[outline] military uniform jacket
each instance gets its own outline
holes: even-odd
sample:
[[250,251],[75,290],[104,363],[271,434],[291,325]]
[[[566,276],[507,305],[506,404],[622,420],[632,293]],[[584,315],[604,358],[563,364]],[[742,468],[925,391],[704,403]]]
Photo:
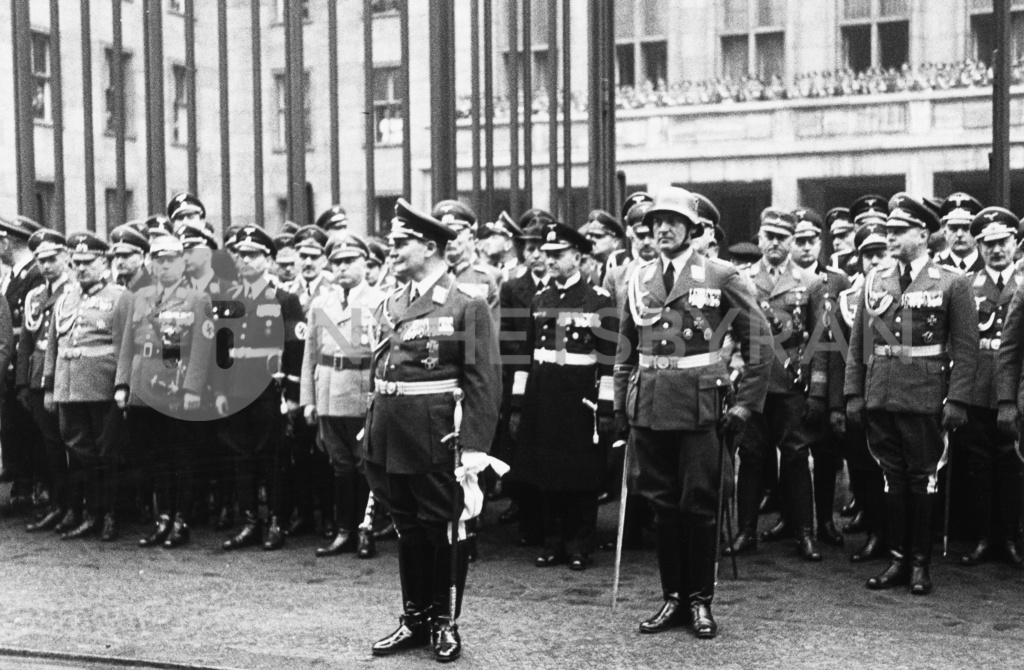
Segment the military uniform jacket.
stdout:
[[54,307],[71,282],[66,276],[59,279],[52,287],[45,282],[30,291],[25,298],[24,313],[24,324],[21,337],[17,343],[18,350],[16,361],[17,370],[16,377],[16,388],[26,387],[35,390],[43,390],[43,377],[49,333]]
[[[970,405],[978,357],[977,311],[969,278],[958,271],[928,260],[905,292],[901,295],[897,263],[870,271],[865,280],[862,302],[857,310],[851,337],[845,384],[845,397],[863,396],[867,409],[901,413],[940,414],[944,399]],[[900,345],[920,346],[942,345],[946,350],[939,355],[916,357],[876,355],[875,348]]]
[[604,412],[611,415],[612,375],[619,321],[611,296],[603,288],[594,288],[580,275],[574,284],[563,290],[551,283],[537,294],[533,301],[527,339],[534,352],[523,399],[522,422],[514,466],[519,476],[542,490],[598,490],[604,475],[606,452],[594,442],[596,414],[582,401],[607,402]]
[[611,294],[616,306],[620,310],[624,308],[627,302],[629,281],[633,273],[638,267],[642,267],[653,261],[645,261],[638,258],[629,260],[626,264],[609,267],[603,281],[602,287]]
[[[12,325],[14,341],[12,355],[8,359],[10,363],[2,369],[10,373],[10,381],[16,382],[17,350],[17,343],[22,331],[24,318],[25,301],[28,293],[46,282],[34,259],[25,264],[17,273],[12,272],[7,288],[4,295],[7,301]],[[9,364],[13,365],[9,370]]]
[[77,283],[68,287],[55,305],[53,317],[50,323],[44,372],[44,389],[53,391],[54,402],[97,402],[113,400],[119,348],[131,308],[132,294],[122,287],[102,280],[85,293]]
[[375,315],[386,296],[380,291],[371,287],[364,281],[349,291],[347,306],[343,306],[342,289],[336,286],[324,291],[313,301],[307,314],[308,330],[304,351],[301,377],[300,406],[314,405],[319,416],[352,417],[363,418],[366,414],[371,386],[371,367],[374,335],[376,331]]
[[217,372],[220,380],[213,385],[228,398],[253,398],[252,384],[257,380],[274,378],[282,384],[285,398],[298,402],[303,349],[307,332],[305,315],[297,296],[262,281],[252,285],[256,290],[255,297],[246,296],[246,285],[240,281],[233,284],[215,309],[219,319],[231,329],[229,346],[227,351],[228,367]]
[[769,273],[769,264],[763,260],[748,266],[744,269],[755,288],[757,302],[768,321],[775,344],[775,350],[772,357],[768,392],[776,394],[810,393],[811,397],[826,398],[828,394],[827,383],[828,359],[820,347],[814,347],[809,356],[807,347],[824,311],[823,298],[825,291],[818,276],[801,268],[789,259],[778,267],[779,275],[775,281]]
[[[1024,283],[1017,281],[1009,304],[1007,308],[998,354],[996,389],[998,402],[1014,402],[1019,408],[1024,400],[1021,384],[1022,357],[1024,357]],[[1017,272],[1021,273],[1021,266],[1017,265]]]
[[378,320],[381,329],[374,352],[374,392],[368,411],[364,441],[365,458],[394,474],[422,474],[451,470],[453,461],[450,448],[440,440],[452,432],[455,403],[451,392],[422,395],[395,395],[396,382],[419,382],[456,380],[464,395],[460,444],[464,448],[488,453],[495,432],[501,400],[501,369],[496,331],[487,303],[475,293],[457,285],[452,274],[445,274],[429,289],[410,304],[411,285],[407,285],[390,295],[380,308]]
[[[731,264],[691,253],[667,295],[665,290],[660,259],[645,266],[632,277],[627,305],[622,312],[619,347],[615,372],[615,411],[626,411],[632,425],[655,430],[704,431],[713,429],[719,414],[719,402],[729,382],[728,361],[719,354],[725,329],[730,329],[746,368],[736,391],[735,403],[753,412],[760,412],[764,405],[773,357],[768,323],[757,305],[748,280]],[[672,357],[704,355],[712,354],[707,365],[678,369],[671,366]],[[640,356],[651,357],[652,365],[641,365]]]
[[304,311],[308,311],[314,299],[326,293],[332,292],[334,288],[333,281],[333,275],[324,270],[313,282],[308,282],[300,275],[290,282],[281,284],[282,289],[296,295],[299,299]]
[[971,276],[979,323],[979,341],[980,347],[977,363],[977,373],[974,377],[970,405],[994,409],[998,408],[997,371],[997,360],[1008,309],[1017,287],[1024,282],[1024,278],[1018,273],[1013,273],[1001,291],[985,268]]
[[475,297],[483,298],[491,310],[496,322],[499,317],[499,286],[501,282],[501,276],[499,271],[487,265],[464,261],[451,269],[457,284],[465,287],[464,291]]
[[[960,271],[956,264],[958,262],[950,251],[948,250],[939,255],[936,261],[937,264],[949,267]],[[963,272],[972,275],[980,271],[985,267],[983,259],[979,251],[975,251],[973,261]]]
[[205,293],[185,287],[180,282],[165,293],[163,286],[151,284],[142,288],[133,296],[129,316],[120,349],[116,379],[116,386],[130,388],[130,403],[160,409],[180,409],[183,394],[187,391],[199,395],[203,394],[214,356],[214,328],[210,298]]
[[848,324],[841,313],[840,302],[844,293],[852,288],[849,276],[842,271],[817,265],[816,274],[820,281],[817,301],[819,309],[811,335],[810,345],[814,348],[814,356],[818,357],[818,363],[812,366],[809,397],[826,399],[829,410],[845,411],[845,398],[844,391],[846,358],[852,321]]
[[125,287],[134,294],[146,287],[152,286],[156,283],[151,273],[149,272],[143,267],[136,275],[129,280]]
[[531,320],[530,311],[533,299],[541,286],[531,271],[527,271],[501,285],[500,294],[501,317],[500,324],[500,349],[505,365],[503,370],[506,381],[506,393],[511,390],[512,378],[515,370],[525,370],[529,368],[532,352],[532,344],[527,339],[527,332]]

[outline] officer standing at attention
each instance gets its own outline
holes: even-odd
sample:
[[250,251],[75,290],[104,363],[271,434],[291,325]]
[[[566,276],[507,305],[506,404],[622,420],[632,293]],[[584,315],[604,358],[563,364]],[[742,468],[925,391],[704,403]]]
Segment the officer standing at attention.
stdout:
[[[461,285],[450,275],[443,256],[445,245],[456,238],[455,232],[430,215],[416,211],[399,198],[390,236],[392,264],[397,275],[408,283],[385,301],[378,317],[382,329],[374,353],[374,394],[369,408],[364,442],[366,474],[374,496],[387,502],[399,534],[399,564],[404,610],[399,628],[373,645],[373,655],[387,655],[432,643],[436,661],[452,661],[461,655],[461,641],[456,624],[468,565],[464,546],[452,526],[453,505],[462,508],[462,491],[456,489],[451,440],[456,414],[461,414],[461,464],[468,474],[477,474],[486,467],[499,412],[501,396],[501,374],[496,327],[484,296]],[[449,597],[452,551],[457,552],[456,607],[450,612]]]
[[370,250],[361,238],[350,233],[333,237],[327,245],[326,255],[332,267],[334,283],[313,300],[307,314],[308,330],[303,359],[300,401],[306,422],[318,428],[317,441],[328,454],[333,474],[334,509],[337,529],[330,545],[316,550],[316,556],[325,557],[355,550],[361,558],[371,558],[375,553],[372,528],[359,528],[367,502],[369,491],[363,471],[358,436],[364,427],[371,382],[371,361],[375,322],[373,317],[386,296],[365,282],[366,262]]
[[[718,630],[710,609],[714,593],[719,490],[722,464],[731,472],[731,458],[723,459],[716,428],[733,437],[764,404],[772,358],[767,324],[747,281],[732,265],[694,253],[690,246],[691,235],[702,233],[693,193],[673,186],[659,192],[645,218],[658,243],[659,259],[639,269],[631,279],[627,307],[623,310],[614,384],[615,421],[624,430],[628,419],[639,465],[638,489],[654,507],[658,565],[665,604],[657,614],[640,624],[640,633],[656,633],[687,624],[699,638],[713,638]],[[729,371],[720,351],[726,314],[736,314],[729,328],[747,365],[731,407],[722,414],[722,401],[729,384]]]
[[150,252],[148,238],[130,224],[124,224],[113,229],[109,235],[112,272],[117,283],[123,286],[133,293],[144,287],[153,285],[153,279],[145,267],[144,255]]
[[985,267],[984,261],[979,253],[977,242],[970,232],[971,225],[976,216],[982,209],[982,205],[976,198],[965,193],[953,193],[943,202],[939,212],[942,228],[948,243],[948,249],[939,254],[936,260],[940,265],[946,265],[973,275]]
[[154,283],[141,289],[132,297],[131,310],[120,350],[116,382],[115,400],[122,411],[127,409],[131,434],[142,453],[156,497],[157,522],[154,531],[139,541],[141,547],[162,545],[170,549],[187,543],[190,535],[188,523],[192,511],[194,488],[194,446],[197,434],[191,415],[199,409],[213,358],[214,335],[210,298],[206,293],[184,286],[183,245],[177,237],[166,235],[154,238],[150,251]]
[[498,321],[499,297],[498,288],[501,282],[500,271],[478,261],[475,245],[475,235],[477,227],[477,218],[472,209],[462,202],[454,200],[443,200],[434,206],[431,216],[452,230],[456,235],[455,240],[446,246],[445,257],[458,284],[463,286],[475,296],[483,297],[491,308],[495,321]]
[[865,422],[869,449],[884,471],[885,483],[886,530],[891,559],[889,567],[866,583],[869,589],[886,589],[910,583],[913,595],[925,595],[933,590],[929,570],[932,541],[932,500],[943,450],[943,431],[954,431],[965,425],[977,367],[978,345],[977,311],[969,277],[932,261],[927,254],[928,235],[939,228],[938,218],[927,205],[902,192],[890,199],[886,233],[891,256],[898,262],[867,274],[862,304],[858,310],[851,336],[845,386],[848,422]]
[[43,374],[50,326],[54,306],[70,284],[68,273],[68,257],[65,237],[56,231],[41,229],[30,237],[28,243],[45,282],[29,292],[25,298],[24,327],[18,342],[17,373],[18,398],[24,408],[28,409],[41,435],[46,477],[50,492],[50,509],[43,518],[27,525],[28,532],[53,529],[68,516],[70,508],[67,489],[68,457],[60,432],[60,427],[56,416],[44,408]]
[[56,406],[61,434],[68,451],[72,482],[71,501],[77,507],[85,498],[85,511],[80,524],[64,533],[62,539],[80,538],[95,532],[102,523],[101,540],[110,542],[116,538],[117,470],[123,447],[123,416],[114,399],[118,352],[131,307],[132,293],[108,280],[109,270],[105,257],[109,245],[90,232],[70,234],[67,239],[77,280],[58,300],[50,325],[44,371],[44,404],[51,412]]

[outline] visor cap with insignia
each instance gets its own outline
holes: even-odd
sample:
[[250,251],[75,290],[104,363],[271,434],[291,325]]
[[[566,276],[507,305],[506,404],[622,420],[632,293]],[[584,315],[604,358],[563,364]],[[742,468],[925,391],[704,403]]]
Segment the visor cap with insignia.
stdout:
[[620,212],[622,220],[627,227],[631,225],[628,220],[631,209],[635,206],[644,203],[649,203],[653,202],[653,197],[648,193],[644,191],[639,191],[633,193],[625,199]]
[[457,232],[467,228],[476,230],[477,218],[475,212],[466,204],[457,200],[448,199],[438,202],[431,211],[431,216],[446,226]]
[[545,225],[554,221],[554,216],[546,210],[539,208],[531,208],[522,214],[518,221],[519,227],[524,230],[535,224]]
[[348,220],[346,210],[339,204],[335,204],[321,214],[316,220],[315,225],[325,231],[348,228]]
[[272,258],[276,256],[277,249],[272,238],[265,230],[258,226],[254,225],[246,225],[236,232],[230,243],[233,248],[238,252],[248,251],[266,254]]
[[888,245],[883,224],[872,224],[863,225],[856,233],[854,237],[854,241],[855,247],[858,253],[875,249],[887,249]]
[[971,224],[970,233],[979,242],[995,241],[1016,236],[1021,223],[1017,216],[1005,208],[992,206],[981,210],[974,218]]
[[943,224],[954,222],[964,224],[972,223],[980,212],[984,209],[980,201],[967,193],[959,192],[950,195],[941,204],[939,215]]
[[360,237],[352,233],[333,237],[327,244],[326,251],[328,257],[330,261],[362,257],[367,259],[370,254],[370,249],[367,243]]
[[520,240],[532,242],[542,242],[544,238],[545,228],[547,224],[537,222],[528,226],[520,237]]
[[870,221],[883,222],[886,220],[888,213],[886,199],[881,196],[873,194],[864,195],[854,201],[849,210],[849,215],[855,225],[861,225]]
[[174,231],[174,225],[168,217],[162,214],[155,214],[146,218],[143,223],[148,237],[159,234],[158,230],[172,235]]
[[624,237],[625,231],[621,224],[609,212],[599,209],[595,209],[590,212],[588,216],[588,224],[598,224],[602,226],[617,238]]
[[28,247],[38,261],[53,257],[62,252],[66,251],[66,238],[58,232],[50,229],[42,228],[31,235],[28,240]]
[[651,229],[649,223],[645,222],[646,215],[653,205],[653,199],[639,202],[631,207],[626,215],[625,224],[637,234],[651,234]]
[[177,224],[175,228],[174,233],[182,242],[186,249],[201,247],[213,249],[218,249],[218,243],[212,225],[207,222],[203,226],[198,226],[182,223]]
[[200,217],[206,219],[206,211],[204,206],[198,197],[188,192],[181,192],[171,198],[167,206],[167,217],[173,222],[179,217],[189,213],[199,213]]
[[702,236],[704,229],[700,222],[700,217],[698,213],[698,200],[692,192],[679,187],[670,186],[662,189],[655,195],[650,208],[645,215],[643,221],[644,225],[652,226],[654,216],[660,213],[672,213],[682,216],[688,223],[691,238],[696,238]]
[[295,245],[295,238],[294,234],[286,232],[281,232],[273,236],[273,240],[279,252],[280,252],[286,249],[294,249]]
[[889,213],[885,226],[890,227],[915,227],[922,228],[930,232],[936,232],[940,227],[940,222],[938,216],[928,205],[904,192],[895,194],[889,202]]
[[544,226],[544,236],[541,250],[546,252],[551,251],[561,251],[570,248],[574,248],[583,253],[590,253],[593,247],[591,241],[578,231],[572,227],[560,222],[553,222]]
[[33,220],[23,215],[19,215],[12,221],[7,221],[0,218],[0,237],[9,237],[27,242],[31,235],[43,227]]
[[851,214],[849,209],[845,207],[834,207],[827,212],[824,220],[824,224],[828,229],[833,237],[843,236],[856,227],[851,220]]
[[794,233],[795,238],[820,236],[823,229],[823,221],[815,210],[807,208],[802,208],[792,211],[796,221]]
[[789,237],[794,235],[796,228],[796,217],[790,212],[776,208],[770,207],[763,210],[760,216],[760,229],[769,232]]
[[299,253],[304,251],[308,254],[322,255],[327,244],[328,240],[328,235],[323,229],[314,225],[309,225],[299,229],[294,235],[294,244]]
[[494,235],[500,235],[512,239],[518,239],[522,236],[523,231],[519,226],[509,215],[506,211],[502,211],[496,221],[487,223],[480,227],[478,231],[478,238],[485,239]]
[[150,244],[146,236],[141,233],[131,224],[124,224],[115,228],[109,233],[110,249],[111,254],[142,254],[149,253],[150,249]]
[[699,193],[692,193],[697,200],[697,213],[700,223],[707,228],[712,229],[719,224],[721,219],[720,212],[711,200],[705,196]]
[[67,236],[66,245],[71,253],[72,260],[91,261],[106,254],[109,249],[109,244],[91,232],[77,232]]
[[151,258],[155,259],[168,256],[175,257],[183,255],[184,251],[184,247],[182,242],[179,238],[169,235],[162,235],[153,239],[150,245],[149,254]]
[[368,258],[368,264],[382,266],[384,263],[388,254],[387,248],[379,242],[375,240],[368,241],[368,246],[370,254]]
[[399,198],[395,208],[395,215],[392,221],[392,229],[389,235],[389,241],[395,241],[405,239],[418,239],[422,241],[434,241],[443,249],[449,241],[453,240],[458,236],[456,232],[429,214],[416,210],[405,199]]

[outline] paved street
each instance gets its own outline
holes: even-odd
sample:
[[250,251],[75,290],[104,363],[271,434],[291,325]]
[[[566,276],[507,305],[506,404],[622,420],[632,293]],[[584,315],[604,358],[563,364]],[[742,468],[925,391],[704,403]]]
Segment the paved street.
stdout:
[[[906,591],[868,592],[862,582],[881,565],[853,566],[839,550],[828,549],[821,565],[798,562],[787,543],[762,546],[757,554],[740,560],[741,580],[733,581],[726,562],[714,607],[722,632],[715,641],[698,642],[681,630],[646,638],[635,633],[636,622],[655,611],[658,592],[654,555],[649,549],[625,554],[621,607],[614,614],[609,607],[613,570],[612,553],[600,553],[591,570],[577,574],[563,567],[541,570],[532,567],[533,549],[510,548],[512,529],[491,524],[485,532],[481,559],[471,570],[462,629],[466,650],[459,668],[624,668],[656,666],[714,668],[1011,668],[1024,664],[1024,575],[1000,564],[961,570],[952,557],[936,559],[934,595],[913,599]],[[395,543],[384,542],[377,560],[314,559],[315,537],[301,537],[273,555],[255,549],[227,555],[218,548],[220,535],[200,528],[188,550],[140,550],[134,546],[140,529],[130,527],[119,542],[107,546],[95,540],[62,543],[52,536],[28,536],[14,519],[0,520],[0,647],[43,650],[230,668],[388,668],[434,667],[427,649],[388,659],[372,659],[369,645],[394,627],[399,605]],[[70,667],[108,667],[84,662],[16,659],[0,655],[0,668],[43,670]],[[602,507],[601,532],[613,533],[616,505]],[[487,512],[492,519],[507,503],[499,502]]]

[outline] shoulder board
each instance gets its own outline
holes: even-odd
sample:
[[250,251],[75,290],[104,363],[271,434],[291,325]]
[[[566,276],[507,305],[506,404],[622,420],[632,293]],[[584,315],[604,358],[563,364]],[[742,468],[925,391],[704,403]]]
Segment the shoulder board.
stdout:
[[482,297],[479,290],[474,287],[480,285],[468,285],[464,283],[457,283],[455,286],[459,291],[468,296],[472,298],[475,297]]
[[720,266],[724,268],[727,267],[732,267],[732,264],[722,259],[714,257],[706,257],[706,261],[710,264]]
[[986,281],[985,277],[985,273],[978,271],[975,275],[973,285],[976,287],[980,287],[984,286]]
[[517,279],[523,277],[527,273],[528,269],[526,265],[521,265],[515,269],[515,273],[512,277]]
[[26,301],[33,298],[38,294],[45,292],[46,288],[46,284],[42,283],[29,291],[26,295]]
[[964,275],[968,273],[954,266],[936,263],[933,263],[933,267],[937,267],[941,270],[951,274],[960,275]]
[[602,287],[594,286],[593,288],[595,293],[603,297],[611,297],[611,293]]
[[500,270],[491,266],[485,264],[481,264],[473,264],[471,268],[482,274],[486,275],[492,278],[500,277]]

